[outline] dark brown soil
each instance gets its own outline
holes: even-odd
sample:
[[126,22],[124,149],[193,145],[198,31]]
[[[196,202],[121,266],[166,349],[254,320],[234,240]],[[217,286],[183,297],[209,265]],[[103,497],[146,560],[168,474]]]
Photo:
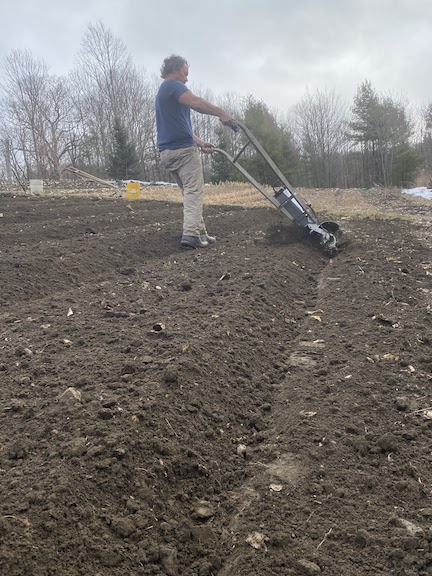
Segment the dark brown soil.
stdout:
[[328,260],[273,208],[209,207],[206,212],[209,230],[219,238],[216,246],[200,252],[179,249],[181,206],[177,204],[90,197],[16,197],[0,196],[0,502],[0,572],[8,576],[91,576],[162,575],[173,576],[386,575],[411,576],[432,574],[432,361],[431,268],[427,221],[362,219],[341,222],[349,242],[335,259]]

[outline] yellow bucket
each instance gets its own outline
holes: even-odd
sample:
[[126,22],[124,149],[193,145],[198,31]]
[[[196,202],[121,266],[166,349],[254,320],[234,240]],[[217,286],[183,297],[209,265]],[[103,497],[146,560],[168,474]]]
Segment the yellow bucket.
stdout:
[[127,183],[127,196],[129,200],[135,200],[140,198],[140,184],[137,182],[131,182]]

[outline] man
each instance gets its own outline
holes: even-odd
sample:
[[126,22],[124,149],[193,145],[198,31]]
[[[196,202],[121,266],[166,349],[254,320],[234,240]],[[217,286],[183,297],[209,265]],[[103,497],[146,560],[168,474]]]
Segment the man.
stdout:
[[185,59],[175,54],[164,60],[161,70],[161,76],[164,80],[159,89],[156,98],[156,111],[157,141],[162,165],[168,170],[182,191],[183,201],[183,233],[181,241],[181,245],[187,248],[203,248],[216,241],[214,237],[208,236],[202,215],[204,182],[202,162],[199,153],[199,148],[205,153],[214,153],[214,145],[198,138],[193,132],[190,115],[191,109],[203,114],[218,116],[223,125],[234,125],[236,120],[222,109],[195,95],[185,86],[188,79],[189,65]]

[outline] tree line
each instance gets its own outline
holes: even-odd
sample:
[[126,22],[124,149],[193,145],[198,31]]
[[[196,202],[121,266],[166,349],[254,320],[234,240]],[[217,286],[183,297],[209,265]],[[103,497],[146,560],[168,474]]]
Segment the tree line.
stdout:
[[[157,147],[154,102],[160,79],[155,75],[150,77],[135,66],[125,44],[99,21],[89,25],[83,37],[74,68],[68,75],[59,77],[50,73],[48,65],[27,51],[13,50],[5,57],[0,83],[0,176],[9,180],[25,181],[32,178],[63,179],[63,167],[71,165],[105,179],[137,179],[147,181],[169,180],[169,176],[160,165]],[[432,101],[415,111],[402,97],[378,93],[367,78],[359,87],[350,106],[332,90],[319,90],[307,94],[288,111],[273,110],[253,96],[228,93],[216,97],[209,91],[193,88],[194,92],[226,109],[250,129],[282,171],[296,187],[335,187],[410,186],[420,174],[428,183],[432,176]],[[193,113],[194,129],[198,136],[235,155],[243,145],[241,135],[221,126],[217,118]],[[215,182],[241,180],[242,176],[222,154],[204,158],[207,181]],[[274,177],[261,157],[252,150],[246,150],[240,162],[261,183],[271,184]]]

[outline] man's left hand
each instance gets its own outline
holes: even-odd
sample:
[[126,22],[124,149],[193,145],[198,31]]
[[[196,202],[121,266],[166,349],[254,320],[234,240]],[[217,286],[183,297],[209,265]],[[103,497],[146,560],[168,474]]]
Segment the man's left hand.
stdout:
[[209,143],[204,143],[201,145],[201,149],[204,153],[209,154],[211,154],[215,152],[215,147],[213,144]]

